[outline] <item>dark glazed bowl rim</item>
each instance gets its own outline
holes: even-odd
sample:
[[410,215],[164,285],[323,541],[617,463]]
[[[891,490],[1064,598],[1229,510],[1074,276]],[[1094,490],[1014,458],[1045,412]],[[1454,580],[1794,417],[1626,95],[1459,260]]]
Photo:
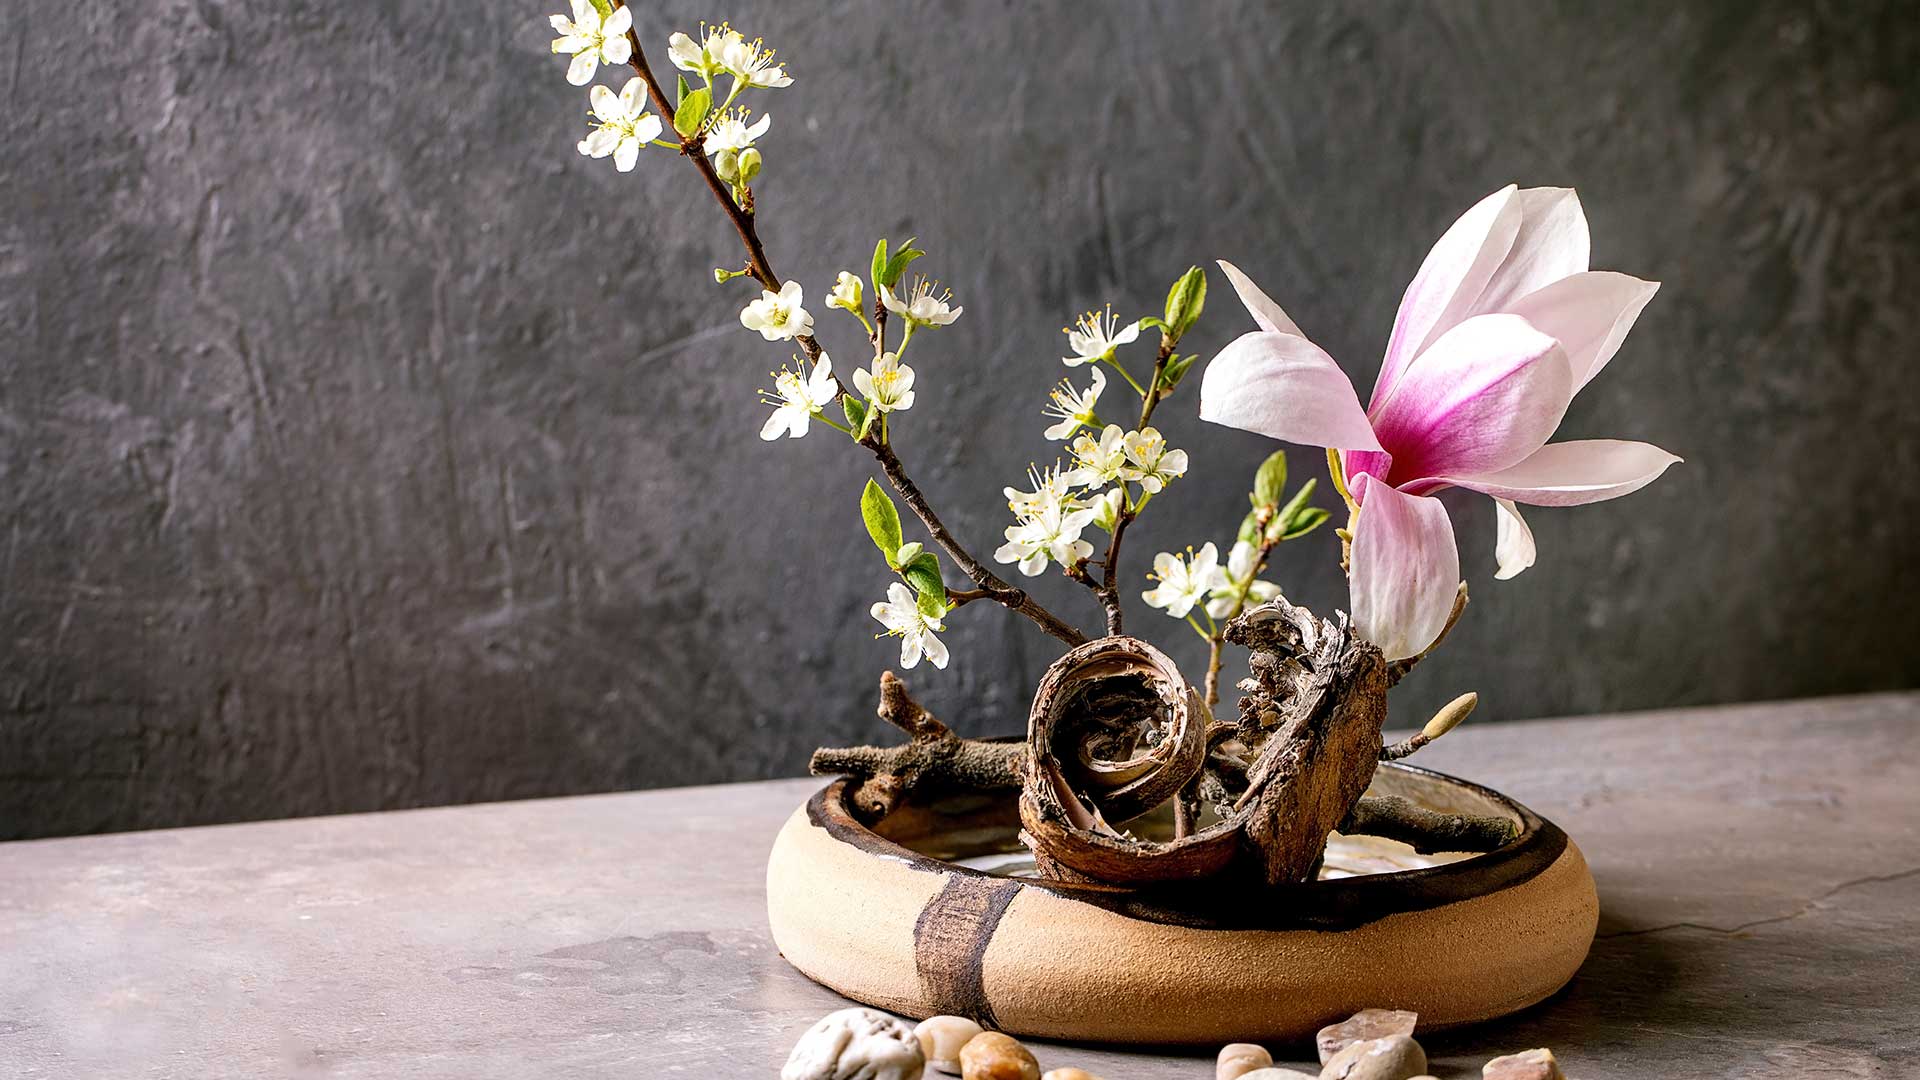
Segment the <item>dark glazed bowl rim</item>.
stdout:
[[918,871],[1015,883],[1022,888],[1039,889],[1141,921],[1203,929],[1234,930],[1346,930],[1397,914],[1427,910],[1513,888],[1546,870],[1565,852],[1569,839],[1561,829],[1518,802],[1493,789],[1432,770],[1391,761],[1379,767],[1434,785],[1454,787],[1493,804],[1520,824],[1516,837],[1498,849],[1437,866],[1255,889],[1224,887],[1217,883],[1183,883],[1130,888],[1001,877],[923,854],[877,833],[856,818],[848,804],[849,781],[839,778],[813,794],[806,806],[807,819],[835,839],[868,854],[903,863]]

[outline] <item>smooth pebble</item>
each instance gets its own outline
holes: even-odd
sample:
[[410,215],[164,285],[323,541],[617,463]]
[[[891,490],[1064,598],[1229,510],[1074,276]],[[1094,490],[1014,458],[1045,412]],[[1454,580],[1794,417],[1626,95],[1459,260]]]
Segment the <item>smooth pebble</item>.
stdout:
[[1238,1080],[1320,1080],[1316,1074],[1300,1072],[1292,1069],[1277,1067],[1262,1068],[1242,1075]]
[[1040,1074],[1037,1061],[1029,1051],[1016,1040],[1002,1033],[988,1031],[980,1034],[968,1041],[960,1052],[962,1080],[1039,1080]]
[[798,1040],[780,1074],[782,1080],[829,1080],[856,1075],[873,1080],[921,1080],[924,1070],[924,1054],[911,1026],[893,1016],[871,1009],[851,1008],[824,1016]]
[[1354,1043],[1342,1050],[1323,1068],[1320,1080],[1408,1080],[1428,1070],[1424,1051],[1410,1036],[1394,1035],[1385,1038]]
[[1255,1070],[1265,1069],[1273,1064],[1272,1057],[1266,1049],[1258,1045],[1247,1043],[1232,1043],[1222,1047],[1217,1056],[1215,1080],[1239,1080]]
[[1042,1076],[1040,1080],[1101,1080],[1097,1076],[1077,1068],[1064,1068],[1051,1070]]
[[1338,1023],[1324,1027],[1315,1035],[1320,1065],[1325,1066],[1343,1049],[1354,1042],[1380,1039],[1395,1035],[1413,1036],[1419,1015],[1413,1011],[1382,1009],[1365,1009]]
[[958,1075],[961,1070],[959,1055],[966,1043],[983,1031],[982,1026],[970,1019],[951,1015],[939,1015],[922,1020],[913,1030],[921,1046],[928,1067],[950,1075]]
[[1499,1057],[1487,1063],[1483,1070],[1483,1080],[1564,1080],[1564,1076],[1550,1049],[1538,1048],[1516,1054]]

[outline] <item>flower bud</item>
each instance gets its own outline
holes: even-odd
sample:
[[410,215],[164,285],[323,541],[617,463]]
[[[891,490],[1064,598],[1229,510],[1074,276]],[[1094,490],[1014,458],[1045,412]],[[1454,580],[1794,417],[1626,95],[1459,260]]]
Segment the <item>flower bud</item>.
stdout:
[[762,159],[761,151],[750,147],[738,153],[737,163],[739,182],[743,184],[751,183],[761,171]]
[[720,180],[732,184],[740,178],[740,159],[741,155],[739,151],[728,149],[715,156],[714,163],[715,171]]

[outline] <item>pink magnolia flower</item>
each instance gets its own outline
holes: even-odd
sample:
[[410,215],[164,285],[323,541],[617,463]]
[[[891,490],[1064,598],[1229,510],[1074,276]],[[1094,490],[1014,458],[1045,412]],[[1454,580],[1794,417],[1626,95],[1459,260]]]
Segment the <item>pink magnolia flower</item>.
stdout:
[[1354,527],[1350,580],[1355,627],[1393,659],[1417,654],[1438,636],[1450,612],[1460,570],[1452,524],[1440,502],[1426,497],[1453,485],[1488,494],[1498,507],[1497,578],[1510,578],[1534,563],[1534,541],[1515,504],[1566,506],[1617,498],[1650,483],[1679,458],[1651,444],[1608,439],[1548,443],[1576,393],[1609,361],[1659,285],[1618,273],[1588,270],[1590,234],[1573,189],[1507,187],[1483,199],[1459,218],[1433,247],[1403,297],[1369,406],[1362,410],[1353,386],[1328,354],[1309,341],[1280,307],[1231,264],[1219,264],[1260,328],[1227,345],[1208,365],[1201,388],[1201,416],[1207,420],[1293,442],[1342,450],[1351,491],[1362,507]]

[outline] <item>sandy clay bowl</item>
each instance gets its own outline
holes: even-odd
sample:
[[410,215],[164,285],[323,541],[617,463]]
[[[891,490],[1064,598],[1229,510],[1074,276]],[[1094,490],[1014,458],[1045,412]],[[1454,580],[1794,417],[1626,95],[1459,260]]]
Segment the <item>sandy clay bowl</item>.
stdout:
[[[1598,909],[1593,880],[1578,849],[1559,828],[1496,791],[1397,762],[1380,767],[1371,791],[1399,795],[1436,811],[1504,816],[1520,826],[1516,839],[1489,853],[1421,855],[1389,839],[1334,836],[1319,880],[1250,896],[1250,890],[1174,888],[1123,890],[1037,881],[1020,842],[1014,796],[953,795],[903,807],[869,828],[848,812],[845,781],[832,782],[794,813],[776,839],[767,870],[772,935],[786,959],[811,978],[856,1000],[912,1018],[957,1013],[1013,1034],[1087,1041],[1164,1044],[1299,1040],[1363,1007],[1416,1009],[1423,1031],[1492,1019],[1541,1001],[1565,985],[1584,961],[1595,931]],[[1156,822],[1135,822],[1135,832],[1153,832]]]

